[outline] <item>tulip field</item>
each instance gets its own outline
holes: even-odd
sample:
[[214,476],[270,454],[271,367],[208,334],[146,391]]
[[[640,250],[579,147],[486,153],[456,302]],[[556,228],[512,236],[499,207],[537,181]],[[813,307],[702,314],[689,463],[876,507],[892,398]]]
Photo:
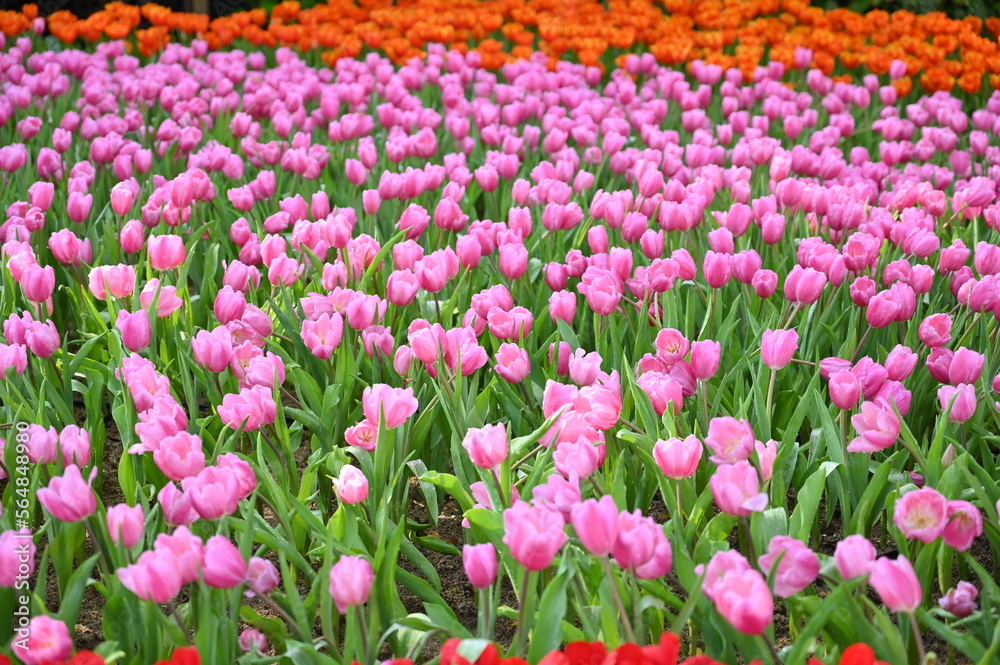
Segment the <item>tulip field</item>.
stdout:
[[30,6],[0,16],[0,499],[0,664],[563,665],[639,663],[654,665],[996,665],[1000,651],[1000,20],[824,9],[795,1],[338,1],[304,10],[296,1],[216,19],[114,3],[87,19]]

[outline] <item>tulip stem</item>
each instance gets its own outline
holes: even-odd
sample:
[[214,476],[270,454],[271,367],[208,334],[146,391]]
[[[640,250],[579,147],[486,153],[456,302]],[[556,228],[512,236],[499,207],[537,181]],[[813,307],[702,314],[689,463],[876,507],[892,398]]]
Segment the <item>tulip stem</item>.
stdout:
[[678,521],[678,534],[682,539],[684,526],[683,522],[682,499],[682,486],[681,488],[682,479],[674,479],[676,502],[676,514]]
[[746,547],[749,554],[750,562],[752,567],[757,567],[757,555],[755,546],[750,527],[749,521],[746,516],[740,516],[740,526],[743,534]]
[[301,628],[293,618],[267,594],[256,593],[256,596],[262,600],[267,606],[284,619],[298,636],[299,639],[305,640],[308,636]]
[[776,665],[781,665],[782,661],[779,655],[774,643],[766,633],[761,635],[761,636],[771,654],[773,661]]
[[489,604],[490,586],[479,589],[480,608],[479,615],[479,628],[478,633],[481,639],[492,639],[490,627],[489,612]]
[[528,597],[535,572],[525,569],[521,589],[519,601],[520,605],[518,613],[517,638],[517,648],[516,655],[520,657],[524,656],[528,635],[527,624],[527,611]]
[[771,429],[772,417],[772,409],[773,395],[776,377],[776,370],[771,367],[766,399],[766,411],[768,419],[768,431],[770,436],[772,428]]
[[187,645],[191,645],[190,635],[179,614],[176,606],[172,600],[167,603],[168,610],[180,629],[183,635]]
[[908,615],[914,638],[917,644],[919,663],[924,664],[926,657],[926,652],[919,626],[914,612],[909,612]]
[[612,596],[617,607],[625,629],[626,637],[629,642],[635,643],[635,637],[632,626],[620,595],[617,586],[609,561],[607,557],[600,557],[604,567],[606,575],[608,579]]
[[361,646],[362,663],[367,663],[372,662],[371,657],[373,656],[369,652],[364,613],[361,605],[355,605],[354,608],[358,626],[358,633]]
[[100,566],[104,574],[110,575],[113,574],[114,570],[108,566],[107,558],[105,557],[104,550],[93,529],[90,523],[90,519],[88,518],[83,521],[85,529],[93,542],[93,545],[99,556]]
[[545,447],[541,445],[538,445],[531,451],[515,462],[512,466],[512,471],[518,468],[525,462]]
[[864,344],[873,329],[872,325],[868,325],[867,329],[860,340],[851,357],[850,360],[853,365]]

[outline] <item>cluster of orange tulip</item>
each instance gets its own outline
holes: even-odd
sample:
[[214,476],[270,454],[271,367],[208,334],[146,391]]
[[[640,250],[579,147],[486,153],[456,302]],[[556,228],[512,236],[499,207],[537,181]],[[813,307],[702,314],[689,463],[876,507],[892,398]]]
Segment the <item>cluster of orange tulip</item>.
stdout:
[[[811,51],[810,65],[828,74],[862,68],[877,74],[885,73],[893,59],[906,61],[909,73],[926,91],[949,90],[956,86],[970,93],[978,90],[987,77],[993,88],[1000,88],[1000,18],[955,20],[939,12],[919,15],[904,11],[856,13],[845,9],[826,11],[801,0],[331,0],[307,10],[292,0],[277,5],[269,15],[261,8],[211,20],[205,15],[179,13],[151,3],[138,8],[114,1],[85,20],[63,10],[48,17],[49,32],[66,43],[133,36],[140,52],[147,56],[160,50],[176,34],[202,37],[216,50],[242,39],[256,45],[296,47],[303,51],[320,50],[329,65],[344,57],[355,57],[367,49],[381,50],[398,63],[420,56],[428,43],[443,43],[453,48],[479,50],[484,65],[492,69],[540,50],[554,63],[567,57],[596,66],[609,65],[613,56],[636,50],[650,50],[661,63],[677,65],[698,59],[751,73],[765,58],[794,64],[798,46]],[[31,28],[38,11],[34,5],[26,5],[21,12],[0,12],[0,30],[11,36]],[[896,83],[905,92],[911,77]]]

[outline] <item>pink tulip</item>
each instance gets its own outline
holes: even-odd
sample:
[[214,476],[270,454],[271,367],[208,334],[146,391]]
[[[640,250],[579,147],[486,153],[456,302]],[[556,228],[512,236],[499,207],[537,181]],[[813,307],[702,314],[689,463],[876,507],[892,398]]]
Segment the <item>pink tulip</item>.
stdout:
[[78,466],[70,465],[65,470],[61,477],[57,476],[50,480],[48,486],[37,491],[37,497],[39,501],[52,516],[63,522],[80,522],[94,513],[96,509],[96,497],[90,485],[96,476],[97,468],[92,468],[89,480],[85,481]]
[[179,432],[175,435],[162,439],[154,453],[154,461],[163,473],[170,479],[179,481],[190,476],[195,476],[205,468],[206,459],[203,451],[201,438],[196,435],[192,435],[187,432]]
[[518,501],[505,511],[503,515],[505,533],[503,541],[516,561],[530,571],[538,571],[548,567],[567,539],[564,529],[565,523],[561,514],[542,507],[532,507],[524,501]]
[[231,286],[225,285],[217,292],[213,307],[213,312],[220,323],[224,325],[234,320],[238,320],[243,316],[246,305],[246,296],[240,291],[234,290]]
[[767,444],[757,440],[754,447],[757,454],[758,460],[758,466],[760,470],[761,478],[765,482],[771,479],[773,472],[773,468],[778,452],[778,443],[773,440],[768,440]]
[[[173,550],[165,547],[143,552],[136,563],[116,571],[121,584],[138,597],[151,602],[162,603],[170,602],[179,592],[186,580],[182,577],[183,573],[178,566],[179,558]],[[195,580],[197,577],[197,566],[200,566],[200,554],[195,567]]]
[[225,327],[219,327],[211,331],[200,331],[191,341],[195,361],[202,365],[212,372],[222,372],[228,367],[233,354],[232,339],[231,333]]
[[228,589],[236,587],[245,582],[248,570],[247,563],[238,549],[230,541],[226,536],[218,535],[209,539],[204,546],[202,562],[202,573],[205,584],[213,588]]
[[923,600],[923,591],[912,565],[907,558],[900,556],[894,560],[886,557],[879,558],[873,566],[869,582],[879,595],[885,605],[892,611],[905,613],[912,612],[920,606]]
[[121,334],[123,345],[130,351],[138,353],[150,345],[152,334],[152,329],[148,314],[145,310],[140,309],[137,313],[130,313],[123,309],[118,312],[116,327]]
[[763,334],[761,345],[761,352],[765,365],[775,370],[784,368],[791,360],[798,347],[799,336],[796,330],[766,330]]
[[52,266],[44,266],[33,265],[25,268],[18,279],[25,297],[30,301],[36,303],[45,303],[52,295],[55,284],[55,274]]
[[363,502],[367,499],[369,491],[369,484],[367,478],[359,468],[349,465],[345,465],[342,469],[339,477],[333,481],[337,496],[339,501],[348,504],[358,504]]
[[140,303],[143,308],[151,312],[154,298],[156,302],[156,317],[161,318],[167,318],[183,305],[183,300],[176,295],[176,286],[161,286],[159,279],[154,278],[147,282],[140,295]]
[[903,381],[909,377],[915,368],[919,356],[908,347],[901,345],[897,345],[888,355],[886,359],[885,368],[887,372],[888,379],[892,381]]
[[845,580],[856,577],[869,575],[876,560],[876,549],[870,540],[860,535],[851,535],[837,543],[834,556],[838,571]]
[[949,410],[949,422],[964,423],[974,416],[977,405],[977,400],[974,385],[962,383],[957,386],[943,386],[939,388],[937,393],[942,412]]
[[709,286],[713,288],[720,288],[728,283],[731,273],[731,258],[729,254],[722,254],[712,251],[708,251],[704,258],[702,267],[705,279]]
[[656,542],[653,555],[647,562],[636,567],[634,571],[638,578],[647,580],[656,579],[665,575],[670,571],[673,562],[672,547],[663,530],[658,528],[654,531]]
[[668,405],[672,405],[672,413],[678,416],[683,406],[683,390],[681,384],[665,373],[652,371],[642,374],[637,381],[638,386],[647,394],[657,415],[661,416],[666,412]]
[[499,266],[503,275],[509,279],[514,280],[518,278],[526,272],[528,260],[528,249],[522,244],[509,243],[501,246],[499,249]]
[[238,639],[238,643],[241,651],[245,653],[258,654],[263,654],[267,652],[269,644],[266,636],[258,630],[250,628],[241,632]]
[[378,430],[376,425],[367,420],[364,420],[359,423],[346,429],[344,434],[345,440],[349,445],[363,448],[369,452],[373,452],[376,446],[378,437]]
[[948,502],[946,498],[933,488],[924,488],[906,493],[896,501],[893,517],[894,522],[907,538],[917,539],[924,543],[929,543],[941,536],[948,523]]
[[964,618],[969,616],[978,609],[976,602],[978,591],[971,583],[964,581],[960,581],[957,586],[951,589],[943,596],[939,600],[939,606],[946,611],[958,618]]
[[343,336],[344,325],[342,316],[339,312],[328,313],[324,312],[314,320],[308,320],[303,321],[300,333],[304,344],[318,359],[329,359],[340,344]]
[[719,467],[709,482],[714,500],[719,509],[728,514],[738,516],[747,516],[755,512],[762,512],[767,504],[768,499],[767,494],[759,492],[759,480],[757,470],[746,461],[739,461],[733,464],[724,464]]
[[147,248],[151,267],[156,270],[171,270],[183,264],[186,258],[186,249],[181,236],[169,235],[156,235],[148,237]]
[[[166,554],[166,560],[156,561],[151,563],[165,564],[169,566],[172,575],[176,577],[177,590],[181,586],[199,579],[202,565],[204,548],[201,539],[191,533],[187,526],[180,526],[170,535],[162,533],[156,537],[154,552]],[[163,576],[163,570],[156,570],[157,566],[153,566],[152,575]],[[167,602],[173,594],[165,600],[155,602]],[[146,553],[140,557],[140,565]],[[146,597],[137,593],[141,597]]]
[[79,238],[69,229],[63,229],[49,236],[48,245],[57,261],[64,265],[80,265],[82,257],[81,254],[84,250],[84,242]]
[[961,347],[955,351],[948,368],[948,380],[952,385],[967,384],[975,384],[980,378],[984,364],[985,356],[968,348]]
[[240,480],[236,473],[230,469],[218,466],[207,466],[195,475],[184,478],[181,482],[185,497],[189,500],[190,504],[202,519],[215,520],[235,512],[240,498]]
[[53,322],[49,320],[45,322],[33,322],[29,324],[24,334],[24,342],[32,353],[41,358],[49,358],[60,348],[61,340],[60,335]]
[[463,440],[462,444],[469,455],[471,460],[476,466],[489,471],[495,470],[507,459],[508,451],[508,439],[506,429],[503,425],[492,425],[488,424],[481,428],[469,428]]
[[350,607],[361,605],[367,602],[374,580],[374,572],[369,562],[359,557],[344,555],[332,566],[330,573],[329,592],[333,598],[339,612],[344,615]]
[[612,554],[617,565],[625,569],[635,569],[644,565],[652,559],[655,553],[662,529],[652,518],[642,516],[641,511],[637,509],[633,512],[622,511],[618,517],[618,534],[612,550]]
[[596,382],[601,370],[602,357],[596,352],[587,353],[582,349],[577,349],[569,359],[569,375],[575,384],[582,386],[587,386]]
[[858,436],[851,441],[847,448],[848,452],[875,452],[890,447],[895,444],[900,432],[901,425],[898,417],[892,410],[883,407],[873,402],[867,401],[862,404],[860,413],[853,416],[851,422]]
[[257,557],[250,557],[246,577],[246,581],[248,588],[243,594],[247,597],[253,597],[257,595],[267,595],[277,588],[280,582],[279,574],[274,564],[267,560]]
[[807,588],[819,576],[820,562],[815,553],[800,541],[781,535],[772,537],[768,547],[768,553],[761,556],[758,563],[763,573],[769,578],[774,577],[774,593],[783,598],[787,598]]
[[531,370],[530,358],[527,352],[514,343],[506,343],[500,345],[495,356],[495,371],[505,380],[511,383],[519,383],[527,377]]
[[257,431],[261,426],[273,423],[276,417],[276,405],[272,397],[273,390],[260,385],[255,385],[249,388],[242,388],[238,394],[226,394],[217,410],[220,418],[224,424],[235,430],[241,427],[246,431]]
[[498,561],[494,545],[487,543],[479,545],[464,545],[463,550],[463,565],[467,576],[471,585],[476,588],[481,589],[489,588],[495,581],[498,570]]
[[739,631],[750,635],[763,634],[773,620],[774,602],[766,581],[760,573],[754,570],[728,571],[713,587],[714,602],[719,613]]
[[982,516],[978,508],[966,501],[958,500],[952,500],[947,503],[947,523],[942,534],[945,543],[959,551],[967,551],[971,546],[974,539],[981,535],[983,529]]
[[69,659],[73,649],[73,642],[67,625],[62,621],[57,620],[43,614],[30,619],[27,625],[27,636],[25,640],[20,635],[12,642],[13,652],[18,659],[26,665],[41,665],[46,663],[59,662]]
[[408,270],[397,270],[390,274],[387,282],[386,291],[386,299],[393,304],[401,307],[411,304],[416,297],[419,287],[419,281],[412,271]]
[[762,269],[756,271],[751,278],[751,284],[756,294],[762,298],[768,298],[775,292],[777,285],[778,275],[773,271],[766,269]]
[[584,271],[581,282],[577,287],[580,293],[584,295],[588,304],[595,313],[606,316],[616,309],[623,294],[623,282],[617,275],[606,269],[591,266]]
[[657,355],[661,361],[668,365],[671,365],[686,356],[690,348],[689,342],[679,330],[667,328],[659,331],[655,340],[655,344],[657,351]]
[[838,408],[846,410],[851,409],[856,405],[861,395],[861,385],[855,374],[849,371],[838,371],[829,378],[829,388],[831,399]]
[[145,519],[141,506],[129,506],[125,504],[119,504],[108,508],[107,513],[107,526],[111,540],[116,544],[120,544],[126,548],[130,548],[141,542],[144,534]]
[[112,188],[110,196],[111,204],[113,210],[116,214],[124,216],[131,209],[133,202],[134,194],[131,188],[124,182],[119,182]]
[[709,340],[695,342],[691,344],[690,359],[691,368],[693,373],[698,380],[710,380],[716,373],[719,366],[721,351],[721,346],[720,342]]
[[34,573],[36,560],[35,559],[36,549],[30,532],[25,528],[18,531],[11,530],[0,532],[0,588],[14,588],[18,582],[18,577],[23,576],[29,577]]
[[664,440],[658,440],[653,449],[653,456],[662,473],[668,478],[677,479],[691,477],[695,472],[702,456],[703,448],[702,444],[694,435],[690,435],[683,440],[675,437]]
[[940,347],[949,343],[951,339],[952,318],[947,314],[941,313],[931,315],[924,319],[919,326],[919,336],[921,341],[929,347],[934,348]]
[[554,323],[558,318],[571,325],[576,315],[577,309],[577,300],[576,295],[568,291],[556,291],[549,298],[549,314]]
[[192,506],[188,497],[171,482],[161,489],[157,496],[157,500],[162,510],[166,524],[173,526],[186,526],[192,524],[199,519],[199,514]]
[[387,429],[394,429],[402,425],[418,409],[418,403],[413,394],[413,388],[394,388],[385,384],[375,384],[364,389],[362,397],[363,411],[368,422],[376,423],[380,422],[380,414],[384,419]]
[[79,224],[85,221],[90,214],[93,201],[93,197],[90,193],[84,194],[75,190],[69,194],[67,202],[67,215],[71,221]]
[[583,547],[591,554],[598,557],[606,557],[611,553],[617,541],[619,532],[619,510],[613,498],[606,494],[599,500],[589,499],[575,505],[571,512],[571,521]]
[[748,421],[727,417],[718,417],[710,420],[705,443],[715,454],[709,459],[716,465],[730,464],[748,459],[753,449],[756,440],[752,429]]
[[46,429],[39,425],[33,424],[28,426],[25,432],[28,438],[23,442],[27,449],[28,460],[37,464],[48,464],[56,461],[59,457],[58,434],[54,427]]
[[89,276],[89,289],[97,299],[105,300],[109,294],[116,298],[124,298],[132,294],[135,284],[135,269],[128,265],[117,265],[113,266],[98,266],[92,269]]

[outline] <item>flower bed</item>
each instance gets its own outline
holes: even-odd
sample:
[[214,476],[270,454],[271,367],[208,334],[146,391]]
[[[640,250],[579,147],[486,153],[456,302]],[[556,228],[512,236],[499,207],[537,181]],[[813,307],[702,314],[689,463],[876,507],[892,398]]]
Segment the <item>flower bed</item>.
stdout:
[[[213,50],[213,37],[128,54],[131,43],[147,43],[135,18],[112,40],[72,50],[31,32],[7,40],[0,55],[0,169],[3,181],[0,395],[5,425],[0,485],[0,652],[27,665],[61,662],[351,663],[398,659],[443,662],[672,662],[683,653],[689,663],[931,663],[929,654],[989,664],[999,645],[997,450],[1000,292],[1000,93],[923,93],[902,82],[919,73],[910,58],[846,76],[786,67],[775,44],[770,62],[693,60],[681,71],[652,53],[624,55],[606,69],[553,59],[555,38],[527,59],[501,64],[484,52],[427,44],[425,57],[401,64],[377,53],[323,60],[287,47]],[[320,24],[284,4],[269,26]]]
[[0,12],[0,29],[10,37],[33,27],[45,29],[66,44],[132,37],[139,52],[149,57],[175,38],[203,37],[212,49],[250,44],[269,47],[286,46],[322,53],[323,61],[332,67],[340,58],[354,58],[372,50],[383,52],[398,66],[415,57],[425,57],[428,46],[439,42],[462,52],[472,49],[480,54],[482,66],[492,70],[530,56],[536,50],[546,54],[550,68],[565,58],[611,70],[631,50],[651,52],[661,64],[675,66],[700,60],[727,68],[739,68],[748,80],[757,66],[779,61],[787,68],[818,68],[826,74],[846,75],[860,67],[879,76],[886,75],[893,60],[904,62],[907,74],[896,85],[909,91],[912,76],[928,92],[958,88],[973,94],[984,84],[1000,89],[1000,18],[956,20],[937,12],[923,15],[902,11],[891,14],[877,9],[862,15],[842,8],[826,12],[802,0],[767,0],[725,3],[714,0],[670,0],[659,4],[646,0],[539,2],[420,0],[399,5],[382,0],[336,0],[305,10],[295,1],[279,3],[270,14],[260,8],[210,20],[206,15],[178,13],[153,3],[137,7],[115,2],[84,20],[65,10],[53,14],[45,24],[39,22],[36,5],[27,5],[22,12]]

